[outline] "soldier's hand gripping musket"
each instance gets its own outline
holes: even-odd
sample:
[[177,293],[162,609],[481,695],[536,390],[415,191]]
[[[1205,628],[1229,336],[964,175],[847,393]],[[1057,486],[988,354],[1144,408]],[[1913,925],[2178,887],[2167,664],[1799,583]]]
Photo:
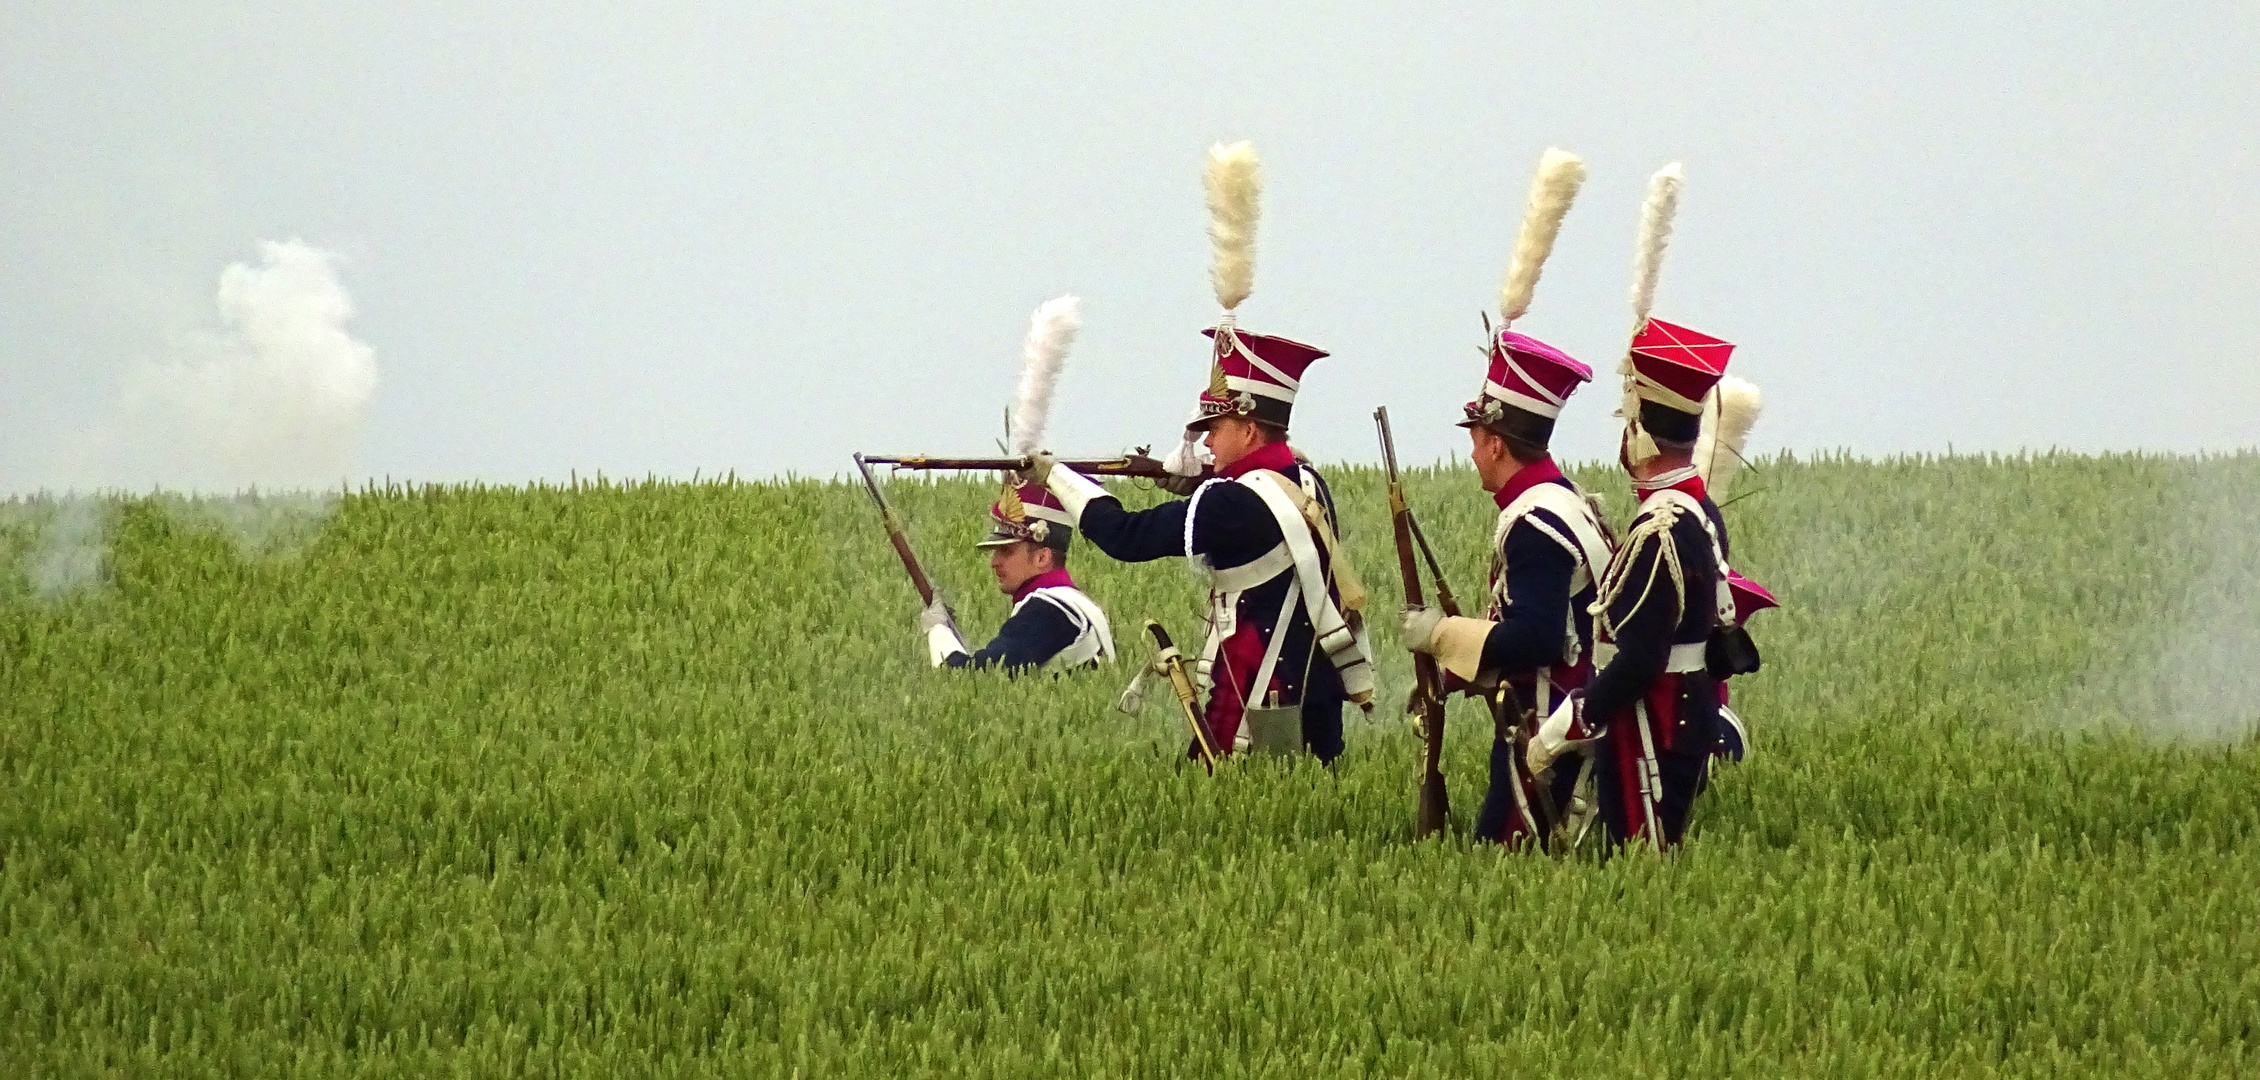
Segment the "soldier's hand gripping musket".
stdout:
[[[1538,722],[1590,675],[1591,620],[1584,607],[1594,596],[1594,580],[1611,555],[1607,536],[1590,501],[1561,472],[1547,449],[1554,424],[1570,393],[1591,378],[1591,369],[1535,338],[1506,329],[1489,332],[1487,319],[1487,368],[1479,394],[1461,410],[1477,475],[1500,509],[1492,535],[1489,609],[1483,618],[1467,618],[1450,611],[1417,609],[1406,612],[1405,644],[1419,656],[1434,658],[1458,687],[1486,698],[1494,714],[1490,785],[1475,825],[1479,838],[1509,844],[1540,844],[1554,832],[1577,781],[1572,770],[1553,775],[1526,767],[1522,751]],[[1501,294],[1500,317],[1510,323],[1526,312],[1551,242],[1583,178],[1582,162],[1555,149],[1542,159]]]
[[[1418,791],[1415,838],[1424,838],[1442,830],[1449,821],[1448,791],[1441,764],[1445,725],[1445,693],[1434,657],[1415,652],[1415,688],[1408,706],[1419,714],[1423,741],[1423,763]],[[1415,546],[1412,513],[1404,497],[1386,407],[1380,407],[1374,414],[1382,451],[1393,528],[1407,613],[1422,610],[1423,592]]]
[[883,526],[922,603],[917,623],[920,634],[927,641],[930,662],[936,666],[945,665],[948,657],[964,653],[962,638],[955,626],[955,614],[939,591],[932,585],[910,545],[904,526],[881,492],[863,455],[857,454],[854,459],[868,491],[880,512]]
[[[1286,442],[1291,407],[1307,367],[1327,353],[1298,342],[1239,330],[1233,310],[1249,294],[1258,177],[1253,149],[1240,145],[1213,147],[1206,177],[1216,258],[1212,278],[1224,315],[1213,329],[1209,381],[1185,429],[1211,452],[1215,474],[1186,497],[1133,513],[1089,476],[1039,455],[1026,477],[1056,495],[1085,539],[1123,562],[1186,557],[1209,582],[1208,631],[1196,660],[1195,675],[1210,691],[1203,711],[1220,757],[1241,745],[1333,759],[1342,751],[1342,708],[1346,701],[1369,707],[1373,696],[1371,658],[1359,618],[1365,596],[1336,539],[1333,502],[1323,480]],[[1189,465],[1183,452],[1171,455],[1181,471]]]

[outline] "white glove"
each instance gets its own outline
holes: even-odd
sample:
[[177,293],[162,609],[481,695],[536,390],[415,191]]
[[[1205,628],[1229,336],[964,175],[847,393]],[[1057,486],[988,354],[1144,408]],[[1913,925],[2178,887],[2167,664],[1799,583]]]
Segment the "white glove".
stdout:
[[938,627],[954,627],[954,611],[947,605],[945,597],[937,590],[932,601],[918,615],[918,627],[922,632],[929,631]]
[[1403,611],[1401,626],[1404,646],[1413,653],[1430,654],[1434,652],[1436,631],[1445,617],[1441,610],[1424,606],[1410,606]]
[[1569,744],[1569,733],[1582,714],[1583,700],[1581,693],[1574,693],[1561,703],[1539,728],[1526,747],[1526,763],[1531,775],[1536,776],[1545,772]]
[[1027,474],[1031,482],[1041,484],[1060,500],[1073,522],[1079,527],[1084,508],[1093,499],[1109,495],[1104,488],[1088,477],[1069,468],[1056,467],[1054,458],[1048,453],[1036,454]]
[[936,667],[944,666],[949,656],[968,652],[954,626],[954,614],[948,607],[943,597],[937,591],[934,601],[925,607],[918,617],[918,625],[928,642],[930,663]]
[[1039,451],[1031,457],[1029,466],[1023,473],[1023,482],[1032,485],[1042,487],[1046,486],[1056,458],[1047,451]]
[[1154,670],[1148,665],[1139,669],[1116,701],[1115,708],[1119,711],[1134,717],[1140,715],[1143,705],[1147,677]]
[[1205,447],[1201,446],[1202,432],[1186,430],[1180,444],[1165,457],[1163,464],[1165,471],[1180,477],[1198,476],[1205,467]]

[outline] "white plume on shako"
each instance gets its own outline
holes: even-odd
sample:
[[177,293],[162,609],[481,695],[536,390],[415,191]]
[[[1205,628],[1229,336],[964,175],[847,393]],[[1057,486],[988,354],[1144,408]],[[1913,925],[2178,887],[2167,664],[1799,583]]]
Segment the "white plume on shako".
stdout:
[[1651,176],[1643,206],[1633,265],[1633,282],[1630,294],[1634,333],[1644,324],[1652,308],[1663,255],[1670,241],[1683,179],[1682,166],[1675,161]]
[[1747,440],[1762,409],[1762,395],[1757,385],[1736,376],[1728,375],[1723,377],[1704,403],[1705,412],[1693,459],[1704,479],[1709,495],[1722,502],[1746,460],[1744,452]]
[[[1651,176],[1643,204],[1633,260],[1633,280],[1629,296],[1632,315],[1631,337],[1637,338],[1646,327],[1653,305],[1663,257],[1670,241],[1683,183],[1681,163],[1673,162]],[[1624,379],[1618,415],[1631,425],[1627,450],[1635,460],[1645,460],[1657,454],[1651,436],[1638,424],[1639,404],[1636,388],[1637,378],[1629,350],[1619,361],[1618,372]]]
[[1543,154],[1530,190],[1523,220],[1501,291],[1500,308],[1503,329],[1525,314],[1532,303],[1535,287],[1558,236],[1561,225],[1586,177],[1586,166],[1577,155],[1551,147]]
[[1016,456],[1029,456],[1045,448],[1051,409],[1061,371],[1081,326],[1079,298],[1065,294],[1039,306],[1032,315],[1022,350],[1022,367],[1015,398],[1009,417],[1011,452]]
[[[1251,141],[1211,144],[1204,167],[1203,182],[1209,218],[1208,233],[1211,249],[1210,275],[1214,296],[1223,311],[1220,328],[1235,324],[1237,307],[1253,293],[1255,245],[1263,180],[1261,163]],[[1198,475],[1211,459],[1199,432],[1187,429],[1164,459],[1164,469],[1178,476]]]
[[1230,313],[1252,294],[1254,253],[1262,180],[1261,165],[1251,142],[1212,145],[1203,177],[1210,217],[1209,233],[1212,250],[1212,283],[1218,304]]

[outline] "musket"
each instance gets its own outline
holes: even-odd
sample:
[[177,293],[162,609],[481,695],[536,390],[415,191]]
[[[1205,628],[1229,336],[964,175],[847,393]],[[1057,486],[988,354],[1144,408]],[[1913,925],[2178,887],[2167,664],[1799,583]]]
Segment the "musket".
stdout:
[[[1445,718],[1445,703],[1441,679],[1434,657],[1416,652],[1413,656],[1416,684],[1413,703],[1421,713],[1425,756],[1418,798],[1416,838],[1424,838],[1443,830],[1448,820],[1448,796],[1441,768]],[[1413,517],[1405,498],[1385,405],[1376,409],[1374,415],[1383,454],[1391,515],[1406,606],[1410,608],[1423,604],[1420,568],[1415,549]]]
[[870,494],[881,513],[883,526],[905,569],[924,604],[931,605],[935,598],[935,591],[911,549],[902,523],[885,500],[877,485],[864,456],[859,453],[854,455],[854,459]]
[[1455,617],[1463,614],[1448,585],[1442,570],[1417,521],[1408,510],[1407,519],[1420,552],[1428,566],[1435,586],[1438,607],[1446,616]]
[[1195,688],[1186,662],[1163,627],[1157,621],[1149,619],[1144,625],[1156,642],[1157,652],[1153,664],[1167,679],[1191,729],[1204,764],[1213,774],[1218,756],[1214,737],[1199,709]]
[[[1030,457],[952,458],[916,455],[893,457],[872,456],[858,458],[865,462],[912,470],[982,471],[1024,472],[1034,463]],[[1168,479],[1176,475],[1167,471],[1159,460],[1147,456],[1145,447],[1135,452],[1103,459],[1055,459],[1054,467],[1065,467],[1087,476]]]

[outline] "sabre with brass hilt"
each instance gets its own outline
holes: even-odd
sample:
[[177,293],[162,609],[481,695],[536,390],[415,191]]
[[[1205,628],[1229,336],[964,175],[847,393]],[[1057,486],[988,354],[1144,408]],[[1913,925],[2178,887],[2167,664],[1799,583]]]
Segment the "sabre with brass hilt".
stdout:
[[1205,766],[1213,774],[1219,757],[1216,741],[1202,713],[1190,666],[1174,645],[1166,630],[1157,621],[1149,619],[1144,625],[1156,643],[1157,652],[1151,666],[1167,680],[1192,732],[1197,750]]

